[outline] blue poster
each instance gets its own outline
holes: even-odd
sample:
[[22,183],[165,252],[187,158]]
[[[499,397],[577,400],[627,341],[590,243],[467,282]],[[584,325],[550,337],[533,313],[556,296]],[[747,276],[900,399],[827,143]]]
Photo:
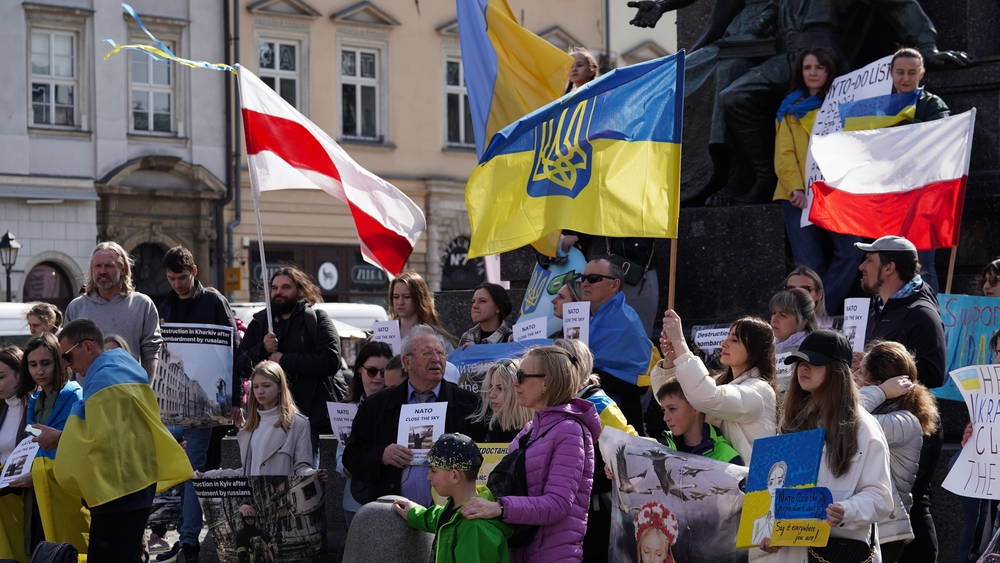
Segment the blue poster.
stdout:
[[[938,294],[938,299],[941,317],[943,322],[946,342],[946,357],[945,374],[968,366],[989,364],[993,362],[989,341],[993,333],[1000,328],[1000,299],[980,296]],[[930,390],[938,398],[960,401],[964,400],[953,379],[948,377],[942,387]]]
[[563,264],[550,266],[548,269],[536,264],[521,306],[518,322],[543,317],[548,317],[548,325],[546,334],[550,335],[562,329],[562,320],[553,316],[551,300],[559,291],[567,277],[571,278],[583,272],[587,262],[582,253],[572,246],[567,253],[567,259]]
[[461,374],[458,385],[467,390],[477,393],[481,392],[482,383],[489,367],[499,361],[506,359],[516,359],[522,357],[529,348],[540,346],[552,345],[553,341],[548,339],[535,339],[518,342],[511,342],[499,344],[488,344],[470,345],[463,349],[455,349],[447,360],[458,368]]

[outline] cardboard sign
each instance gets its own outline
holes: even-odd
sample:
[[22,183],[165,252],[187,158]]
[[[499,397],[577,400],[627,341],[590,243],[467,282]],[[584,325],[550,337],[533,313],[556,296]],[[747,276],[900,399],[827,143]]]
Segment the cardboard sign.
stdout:
[[831,493],[826,487],[808,487],[806,488],[780,488],[775,491],[774,500],[774,523],[771,544],[777,546],[825,546],[828,542],[831,527],[827,521],[827,507],[834,502]]
[[0,488],[7,487],[12,482],[22,476],[31,473],[32,464],[39,449],[39,443],[33,442],[34,436],[30,434],[16,446],[3,465],[2,473],[0,473]]
[[988,499],[1000,499],[1000,417],[997,413],[1000,409],[1000,365],[981,365],[962,368],[950,373],[951,379],[963,396],[969,409],[973,432],[943,483],[943,487],[959,496]]
[[350,436],[352,425],[358,409],[358,405],[350,403],[345,403],[327,402],[328,411],[332,429],[334,434],[341,445],[345,445]]
[[514,341],[518,342],[535,339],[543,339],[547,337],[547,329],[548,321],[544,318],[534,318],[516,323],[512,328]]
[[[1000,326],[1000,301],[992,297],[938,294],[939,309],[944,326],[946,345],[946,371],[950,372],[967,366],[986,364],[994,361],[993,352],[989,346],[990,337]],[[938,398],[962,401],[966,399],[952,378],[947,378],[941,387],[930,390]]]
[[590,306],[589,302],[568,302],[563,304],[563,330],[564,338],[571,339],[578,339],[589,347],[590,310]]
[[372,340],[385,342],[391,346],[394,355],[400,354],[401,346],[400,328],[399,319],[385,321],[375,321]]
[[871,302],[870,298],[849,298],[844,301],[844,307],[843,334],[851,343],[853,351],[859,353],[864,352],[869,309]]
[[206,324],[166,323],[160,326],[164,344],[160,351],[158,374],[152,385],[164,424],[195,428],[232,424],[231,419],[234,393],[232,387],[234,327]]
[[398,427],[397,443],[411,450],[414,456],[411,465],[427,465],[427,458],[429,450],[436,440],[444,433],[445,419],[448,403],[442,402],[435,403],[423,403],[402,405]]

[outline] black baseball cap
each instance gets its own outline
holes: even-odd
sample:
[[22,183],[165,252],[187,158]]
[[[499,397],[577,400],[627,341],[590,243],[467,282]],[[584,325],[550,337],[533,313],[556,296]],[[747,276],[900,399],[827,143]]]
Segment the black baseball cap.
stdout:
[[803,341],[797,350],[784,359],[784,364],[789,365],[801,360],[813,365],[820,366],[826,365],[833,361],[838,360],[850,365],[853,359],[853,351],[849,340],[842,334],[829,330],[817,330],[808,335]]
[[442,434],[428,452],[427,460],[429,465],[443,468],[449,470],[468,471],[474,469],[479,469],[483,462],[483,457],[476,443],[468,436],[458,433]]

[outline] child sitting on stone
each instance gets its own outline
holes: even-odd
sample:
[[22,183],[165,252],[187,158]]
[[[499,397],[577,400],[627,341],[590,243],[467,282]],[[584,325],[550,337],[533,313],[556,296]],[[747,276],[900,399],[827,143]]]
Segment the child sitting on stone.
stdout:
[[406,499],[397,500],[394,504],[395,511],[405,519],[410,527],[435,534],[434,550],[432,560],[437,563],[482,562],[509,562],[507,539],[513,532],[511,526],[496,519],[479,519],[467,520],[462,516],[461,508],[471,497],[478,496],[492,502],[494,498],[486,487],[477,487],[476,482],[483,458],[476,444],[467,436],[456,433],[442,435],[430,449],[427,462],[431,465],[427,479],[438,496],[448,498],[445,505],[426,508]]
[[724,437],[720,429],[706,422],[704,414],[694,409],[687,401],[680,384],[675,377],[669,377],[657,391],[656,396],[663,410],[663,419],[669,430],[663,433],[659,441],[670,449],[704,456],[736,465],[743,465],[743,461],[737,452]]

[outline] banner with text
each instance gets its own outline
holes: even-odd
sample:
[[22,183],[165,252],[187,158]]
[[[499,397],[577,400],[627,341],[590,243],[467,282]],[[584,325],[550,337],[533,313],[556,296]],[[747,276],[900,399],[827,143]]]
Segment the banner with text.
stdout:
[[458,384],[461,387],[474,393],[480,393],[486,373],[491,366],[499,361],[521,358],[530,347],[552,345],[553,341],[548,339],[535,339],[522,341],[488,345],[475,345],[453,351],[447,360],[456,366],[461,374]]
[[231,420],[233,393],[232,386],[233,362],[233,327],[205,324],[166,323],[160,326],[164,344],[159,353],[159,365],[153,387],[164,424],[195,428],[232,424]]
[[[940,314],[943,322],[946,342],[946,372],[951,372],[964,367],[989,363],[993,361],[993,353],[990,349],[989,341],[993,333],[1000,328],[1000,300],[990,297],[946,294],[938,294]],[[930,391],[939,398],[961,401],[965,400],[961,391],[952,378],[946,378],[944,385]]]
[[969,410],[973,433],[943,482],[943,487],[960,496],[989,499],[1000,499],[1000,423],[1000,364],[963,367],[950,373],[950,378],[962,395]]

